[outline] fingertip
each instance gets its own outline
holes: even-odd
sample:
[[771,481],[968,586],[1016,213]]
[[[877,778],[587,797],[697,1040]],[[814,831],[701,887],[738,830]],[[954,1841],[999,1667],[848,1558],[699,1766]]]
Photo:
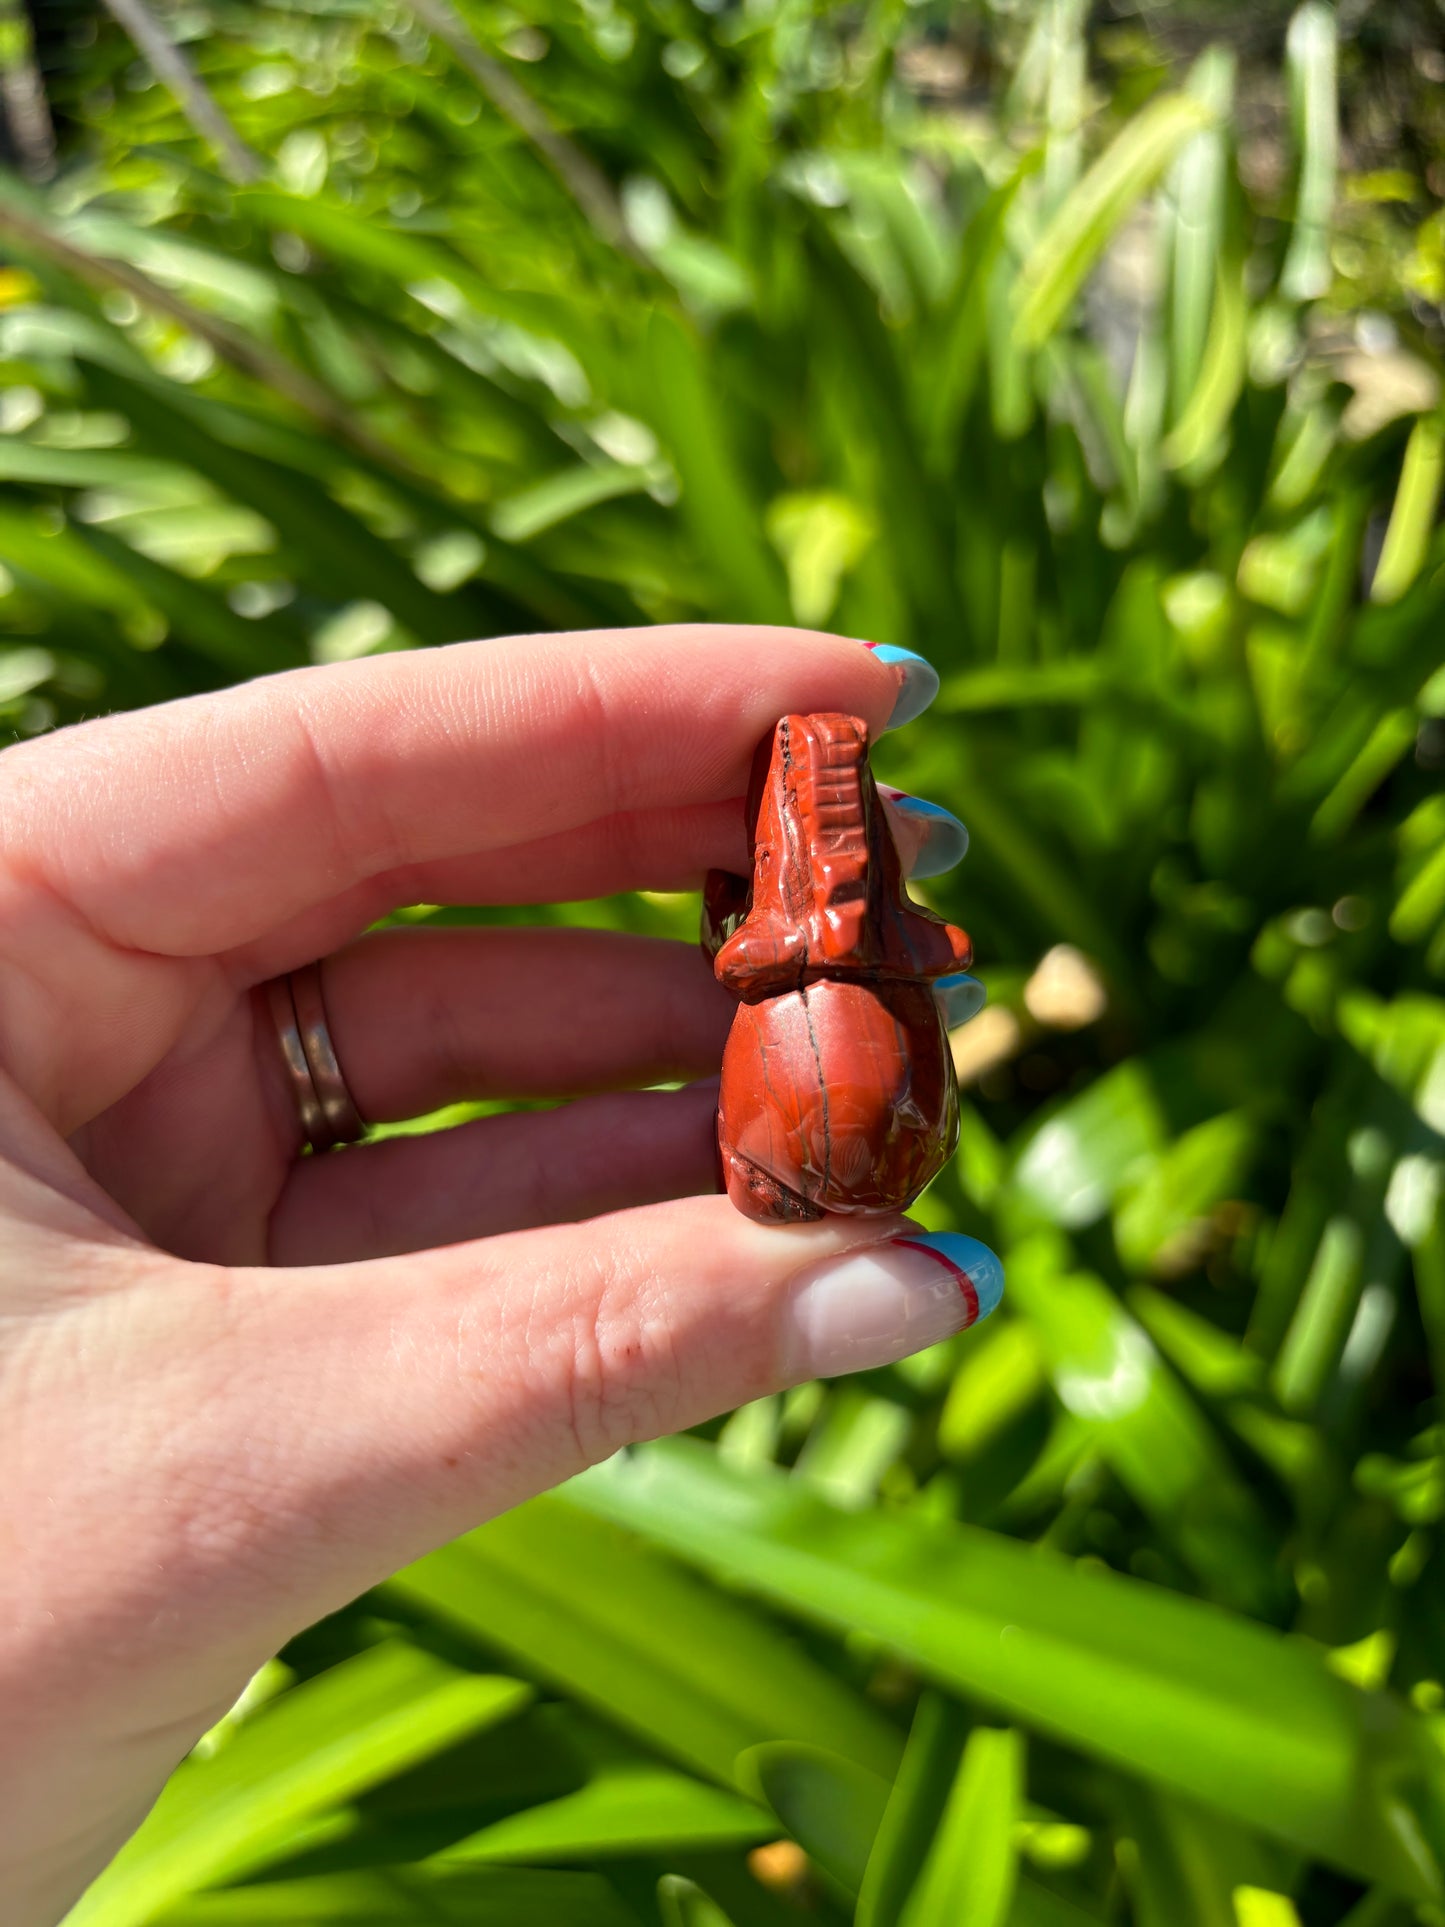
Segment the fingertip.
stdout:
[[953,1233],[930,1234],[907,1226],[903,1233],[839,1253],[801,1269],[790,1281],[784,1305],[782,1364],[788,1380],[836,1376],[889,1364],[968,1328],[996,1309],[1002,1295],[1003,1273],[997,1257],[976,1239]]
[[983,983],[969,973],[955,973],[935,980],[933,988],[947,1030],[955,1030],[965,1025],[982,1010],[987,1000],[987,991]]
[[916,1248],[929,1253],[954,1271],[972,1291],[974,1308],[967,1321],[969,1325],[979,1322],[996,1310],[1003,1296],[1004,1274],[1001,1261],[993,1251],[979,1240],[966,1234],[951,1232],[930,1233],[920,1231],[912,1234],[907,1241]]
[[895,831],[894,839],[904,860],[905,878],[922,881],[945,874],[962,861],[969,847],[968,831],[960,819],[941,805],[880,783],[878,792]]
[[918,652],[900,646],[874,643],[860,638],[856,640],[878,660],[893,668],[898,676],[898,692],[892,712],[884,727],[885,732],[905,726],[924,712],[937,696],[940,686],[938,671]]

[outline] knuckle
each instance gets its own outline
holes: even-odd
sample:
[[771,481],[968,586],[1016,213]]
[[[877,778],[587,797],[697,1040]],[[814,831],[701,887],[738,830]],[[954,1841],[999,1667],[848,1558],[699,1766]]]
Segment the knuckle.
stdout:
[[570,1295],[566,1360],[567,1422],[578,1458],[588,1465],[611,1455],[626,1445],[676,1428],[682,1404],[682,1371],[663,1308],[661,1283],[645,1262],[621,1260],[609,1253],[592,1258],[587,1273]]

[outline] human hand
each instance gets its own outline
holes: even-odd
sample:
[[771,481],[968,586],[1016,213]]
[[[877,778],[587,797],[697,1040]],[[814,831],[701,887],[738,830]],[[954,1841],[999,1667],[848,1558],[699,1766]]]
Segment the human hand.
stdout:
[[[496,641],[295,672],[228,692],[78,727],[0,756],[0,1527],[6,1608],[0,1630],[0,1883],[9,1927],[49,1927],[140,1819],[170,1769],[287,1637],[427,1549],[636,1439],[687,1426],[790,1382],[894,1359],[968,1322],[949,1256],[969,1263],[986,1310],[998,1283],[971,1240],[920,1242],[906,1220],[835,1220],[778,1230],[748,1223],[714,1192],[713,1089],[637,1089],[715,1071],[732,1009],[693,947],[583,931],[403,930],[359,937],[383,913],[416,902],[526,903],[697,885],[707,867],[746,868],[740,801],[755,743],[785,711],[846,710],[883,729],[907,675],[854,642],[803,632],[738,628],[665,629]],[[323,954],[331,1035],[357,1105],[372,1120],[416,1116],[467,1095],[581,1096],[574,1105],[300,1159],[300,1131],[262,985]],[[922,834],[904,804],[899,843]]]

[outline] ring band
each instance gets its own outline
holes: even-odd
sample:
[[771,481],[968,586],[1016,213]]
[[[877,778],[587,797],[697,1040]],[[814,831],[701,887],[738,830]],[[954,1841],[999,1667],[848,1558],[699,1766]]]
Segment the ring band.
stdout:
[[354,1103],[339,1066],[329,1030],[323,994],[320,962],[313,962],[290,974],[290,987],[302,1045],[321,1113],[332,1144],[353,1143],[365,1135],[368,1127]]
[[329,1030],[319,963],[311,963],[284,977],[273,978],[265,988],[303,1132],[314,1153],[362,1139],[368,1127],[351,1096],[339,1066]]

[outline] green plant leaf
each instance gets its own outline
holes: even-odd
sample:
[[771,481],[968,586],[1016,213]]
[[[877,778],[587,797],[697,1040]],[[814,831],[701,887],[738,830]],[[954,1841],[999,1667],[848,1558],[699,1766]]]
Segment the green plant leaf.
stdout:
[[357,518],[296,469],[220,441],[159,388],[135,382],[111,369],[94,366],[87,371],[87,386],[98,402],[128,417],[138,445],[162,448],[184,460],[222,494],[255,510],[283,530],[288,540],[306,553],[314,580],[342,603],[364,598],[378,602],[424,641],[455,641],[463,631],[462,605],[427,590],[406,562]]
[[1090,1571],[975,1529],[938,1527],[894,1516],[839,1514],[780,1475],[733,1476],[696,1443],[677,1440],[612,1461],[568,1487],[569,1503],[634,1527],[683,1556],[728,1573],[774,1603],[835,1629],[865,1632],[905,1655],[929,1675],[1037,1729],[1194,1798],[1338,1866],[1424,1899],[1443,1891],[1437,1855],[1445,1842],[1440,1757],[1419,1721],[1388,1695],[1359,1693],[1330,1673],[1316,1652],[1212,1607],[1103,1572]]
[[872,1844],[858,1898],[854,1927],[897,1927],[943,1816],[969,1733],[969,1719],[958,1703],[930,1690],[920,1698],[905,1753]]
[[871,1844],[888,1800],[888,1782],[851,1761],[802,1743],[776,1742],[750,1749],[739,1758],[738,1775],[764,1797],[786,1829],[831,1880],[849,1897],[858,1894]]
[[1400,480],[1380,556],[1370,588],[1371,599],[1377,603],[1394,603],[1408,590],[1423,566],[1445,475],[1445,415],[1437,413],[1417,419],[1407,443]]
[[1017,1880],[1008,1927],[1098,1927],[1102,1917],[1093,1913],[1023,1875]]
[[1338,149],[1337,30],[1334,12],[1320,0],[1309,0],[1292,15],[1286,38],[1286,60],[1297,157],[1298,181],[1293,228],[1280,282],[1283,293],[1298,299],[1311,300],[1324,292],[1330,281],[1329,230],[1335,196]]
[[699,551],[737,599],[738,619],[787,622],[790,610],[781,567],[764,535],[762,508],[732,452],[729,424],[718,411],[706,378],[706,363],[697,340],[679,320],[658,309],[649,323],[649,358],[655,408],[683,488],[682,508]]
[[663,1927],[733,1927],[729,1917],[697,1884],[679,1875],[667,1875],[659,1882],[658,1899]]
[[1126,1182],[1150,1168],[1167,1141],[1167,1123],[1156,1082],[1145,1064],[1133,1059],[1095,1082],[1040,1123],[1016,1160],[1010,1183],[1021,1198],[1064,1227],[1075,1230],[1098,1219]]
[[1189,94],[1169,94],[1152,102],[1125,125],[1122,131],[1060,204],[1028,254],[1020,274],[1017,299],[1017,327],[1024,345],[1037,349],[1055,331],[1089,273],[1129,210],[1153,185],[1188,140],[1213,121],[1209,107]]
[[375,1874],[353,1874],[238,1888],[194,1898],[167,1912],[157,1927],[637,1927],[637,1918],[603,1879],[594,1874],[491,1869],[444,1874],[388,1868]]
[[1100,1453],[1161,1533],[1223,1602],[1262,1612],[1273,1598],[1271,1534],[1252,1494],[1236,1475],[1210,1423],[1155,1350],[1148,1337],[1098,1276],[1067,1268],[1067,1252],[1058,1238],[1043,1235],[1014,1246],[1008,1276],[1015,1306],[1031,1320],[1061,1404],[1091,1432]]
[[559,1501],[543,1499],[509,1514],[404,1571],[389,1584],[398,1596],[513,1657],[715,1780],[731,1785],[737,1754],[768,1739],[808,1737],[877,1772],[889,1773],[902,1747],[892,1728],[856,1695],[750,1610],[721,1596],[605,1520],[584,1518]]
[[938,1829],[901,1916],[900,1927],[930,1927],[933,1922],[950,1919],[970,1922],[970,1927],[1005,1927],[1011,1915],[1016,1879],[1015,1826],[1021,1814],[1023,1790],[1023,1747],[1018,1733],[980,1727],[969,1736]]
[[1237,1193],[1247,1173],[1257,1134],[1251,1120],[1238,1112],[1225,1112],[1186,1131],[1148,1165],[1137,1182],[1128,1186],[1115,1212],[1115,1232],[1122,1260],[1130,1269],[1146,1269],[1198,1226],[1215,1206]]
[[245,1872],[278,1855],[299,1825],[485,1726],[507,1719],[529,1703],[532,1688],[517,1680],[465,1672],[418,1648],[395,1640],[368,1650],[279,1695],[237,1729],[212,1757],[191,1759],[176,1771],[151,1815],[67,1918],[66,1927],[140,1927],[189,1892]]
[[1161,209],[1168,252],[1168,318],[1169,383],[1176,420],[1183,416],[1199,382],[1213,310],[1217,316],[1216,280],[1224,244],[1228,198],[1229,124],[1235,97],[1236,58],[1232,49],[1214,45],[1205,50],[1190,69],[1185,90],[1208,108],[1213,122],[1186,141],[1168,172]]
[[1237,1927],[1234,1892],[1243,1885],[1288,1884],[1294,1866],[1290,1856],[1268,1848],[1247,1830],[1176,1797],[1126,1782],[1116,1791],[1129,1850],[1122,1858],[1131,1900],[1140,1927]]
[[582,1789],[501,1819],[457,1843],[441,1857],[445,1864],[501,1863],[538,1864],[616,1855],[655,1854],[758,1844],[775,1836],[776,1829],[765,1812],[735,1795],[659,1767],[641,1764],[603,1769]]

